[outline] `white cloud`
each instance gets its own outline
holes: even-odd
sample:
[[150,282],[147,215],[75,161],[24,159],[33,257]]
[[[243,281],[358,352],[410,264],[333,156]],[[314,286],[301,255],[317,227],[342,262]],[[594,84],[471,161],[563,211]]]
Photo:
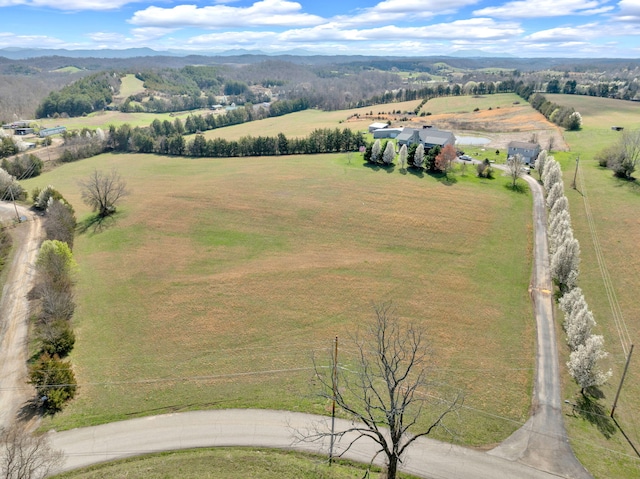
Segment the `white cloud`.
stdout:
[[307,29],[292,29],[279,35],[279,40],[295,42],[322,41],[379,41],[383,39],[387,41],[405,41],[409,39],[455,39],[460,37],[462,31],[466,39],[499,39],[524,33],[519,24],[512,22],[498,23],[488,18],[475,18],[477,19],[459,20],[451,22],[418,27],[400,27],[393,25],[367,29],[343,29],[338,24],[330,23]]
[[259,44],[261,42],[273,40],[278,34],[274,32],[234,31],[236,32],[224,32],[200,35],[187,39],[187,45],[191,46],[220,45],[225,45],[225,49],[231,46]]
[[474,15],[502,18],[535,18],[552,17],[572,15],[583,15],[612,10],[613,7],[604,6],[604,2],[596,0],[587,1],[581,0],[515,0],[507,3],[503,5],[484,8],[474,11]]
[[225,5],[217,5],[202,7],[195,5],[179,5],[172,8],[164,8],[152,6],[140,11],[135,12],[129,22],[136,25],[166,27],[185,27],[192,26],[206,28],[231,28],[257,26],[305,26],[316,25],[325,21],[321,17],[301,12],[302,7],[299,3],[286,0],[261,0],[248,7],[236,7]]
[[138,0],[53,0],[0,0],[0,7],[24,5],[24,6],[43,7],[59,10],[72,11],[95,10],[100,11],[115,10],[123,6]]
[[619,11],[614,18],[617,20],[625,22],[640,23],[640,0],[622,0],[618,3]]
[[0,32],[0,48],[11,47],[18,45],[23,48],[64,48],[68,46],[63,40],[45,35],[20,35],[9,32]]
[[524,38],[525,41],[540,42],[563,42],[572,41],[581,42],[584,40],[598,37],[601,33],[599,24],[594,23],[584,25],[559,27],[540,31],[530,34]]
[[417,19],[422,20],[440,15],[444,15],[453,14],[460,8],[477,3],[480,0],[451,0],[447,2],[443,2],[439,0],[384,0],[373,7],[361,9],[353,15],[341,15],[330,19],[334,22],[344,26],[371,25],[393,22],[399,20],[410,22]]

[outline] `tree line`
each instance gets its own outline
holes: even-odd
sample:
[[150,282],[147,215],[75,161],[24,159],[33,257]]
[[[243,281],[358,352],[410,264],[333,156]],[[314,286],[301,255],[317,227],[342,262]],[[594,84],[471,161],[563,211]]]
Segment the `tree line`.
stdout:
[[597,324],[581,290],[577,285],[580,260],[580,246],[573,234],[568,200],[565,195],[562,173],[559,163],[544,150],[539,155],[535,164],[546,192],[546,203],[548,210],[548,228],[549,248],[551,256],[551,275],[560,293],[559,305],[564,314],[563,328],[566,334],[566,341],[570,351],[569,360],[566,364],[570,375],[580,387],[584,396],[592,388],[604,385],[611,375],[611,371],[602,371],[599,367],[599,361],[608,355],[604,350],[604,336],[592,334],[592,328]]
[[41,246],[36,259],[36,284],[31,294],[32,315],[34,319],[34,337],[39,351],[29,368],[30,381],[35,387],[40,402],[45,411],[52,413],[61,409],[66,401],[74,397],[76,390],[76,380],[70,362],[64,359],[74,347],[75,337],[71,324],[71,320],[75,311],[73,275],[76,267],[72,252],[76,223],[75,213],[72,207],[59,192],[49,185],[43,189],[35,189],[32,193],[33,207],[44,215],[44,227],[46,239]]

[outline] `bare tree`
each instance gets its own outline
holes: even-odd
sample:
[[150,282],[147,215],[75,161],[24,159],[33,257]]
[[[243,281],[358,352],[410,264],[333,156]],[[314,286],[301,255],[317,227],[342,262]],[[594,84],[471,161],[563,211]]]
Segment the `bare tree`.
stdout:
[[[334,435],[339,438],[355,433],[356,437],[346,447],[345,452],[359,439],[368,438],[374,441],[379,448],[371,462],[381,453],[386,457],[387,479],[395,479],[399,464],[405,451],[417,438],[428,435],[437,427],[444,427],[443,420],[447,414],[457,410],[463,401],[460,393],[452,401],[434,400],[427,395],[427,391],[434,381],[429,380],[428,367],[431,351],[425,343],[422,333],[413,325],[403,328],[395,315],[390,303],[374,306],[375,317],[362,336],[355,337],[357,359],[354,365],[339,369],[338,378],[339,387],[334,387],[333,377],[316,364],[315,371],[322,387],[321,396],[331,400],[354,421],[351,427]],[[418,425],[428,403],[433,401],[435,410],[429,412],[429,425]],[[318,431],[305,438],[313,440],[331,436],[330,432]]]
[[517,154],[516,155],[508,158],[507,161],[507,171],[509,176],[512,180],[512,188],[515,188],[516,182],[522,175],[526,173],[527,167],[521,155]]
[[63,454],[50,448],[46,435],[31,435],[24,425],[15,424],[6,429],[0,429],[0,479],[40,479],[48,476],[63,463]]
[[116,204],[120,199],[128,194],[125,181],[114,168],[110,173],[104,173],[95,169],[88,178],[79,183],[82,189],[81,196],[85,204],[91,207],[93,211],[98,212],[99,217],[106,217],[116,212]]

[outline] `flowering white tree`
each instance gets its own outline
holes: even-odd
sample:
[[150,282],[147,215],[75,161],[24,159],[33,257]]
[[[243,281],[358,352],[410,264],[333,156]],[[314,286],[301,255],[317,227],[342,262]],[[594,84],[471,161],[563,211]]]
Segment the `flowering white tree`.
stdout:
[[562,181],[562,174],[560,166],[558,162],[552,157],[548,157],[545,163],[542,175],[542,180],[545,190],[548,191],[554,183]]
[[567,365],[569,372],[572,377],[580,387],[583,395],[586,389],[593,386],[600,386],[606,383],[611,376],[611,371],[604,372],[599,369],[598,365],[598,361],[606,357],[607,353],[603,349],[604,340],[602,336],[598,335],[592,335],[586,340],[585,344],[581,345],[574,351],[570,355]]
[[551,275],[558,285],[561,291],[565,292],[575,287],[579,273],[580,255],[580,248],[577,239],[572,238],[557,245],[551,259]]
[[392,164],[396,154],[395,151],[395,147],[393,142],[392,141],[388,141],[384,150],[382,159],[384,164],[388,166]]
[[382,152],[380,140],[378,138],[374,143],[371,152],[371,161],[377,164],[380,160]]
[[564,326],[567,337],[567,343],[572,351],[575,351],[581,345],[586,344],[586,340],[591,336],[591,332],[596,323],[592,313],[583,298],[582,304],[576,305],[576,308],[572,311],[571,315],[565,316]]
[[551,209],[554,205],[556,201],[560,198],[564,196],[564,183],[561,181],[554,183],[551,187],[547,192],[546,203],[548,208]]
[[539,154],[534,164],[534,167],[538,173],[541,179],[542,174],[547,158],[547,152],[546,150],[542,150]]
[[401,147],[399,154],[399,162],[402,169],[406,168],[407,164],[408,151],[407,148],[406,144]]
[[559,305],[561,309],[565,315],[571,315],[583,302],[587,303],[585,302],[583,293],[580,287],[575,287],[568,291],[561,297],[559,301]]
[[553,255],[560,245],[574,239],[573,232],[570,223],[565,220],[563,220],[556,223],[557,225],[553,231],[549,230],[549,245],[550,253]]
[[413,165],[418,168],[422,167],[424,163],[424,146],[423,144],[419,144],[416,149],[414,155]]
[[561,213],[561,211],[568,211],[569,207],[568,200],[565,195],[556,200],[553,206],[549,212],[549,217],[551,221]]
[[554,217],[549,219],[548,230],[548,234],[550,238],[554,236],[557,232],[559,228],[564,227],[564,223],[571,225],[571,218],[568,210],[562,210],[557,213]]
[[10,175],[6,170],[0,168],[0,199],[4,200],[21,199],[25,192],[14,176]]

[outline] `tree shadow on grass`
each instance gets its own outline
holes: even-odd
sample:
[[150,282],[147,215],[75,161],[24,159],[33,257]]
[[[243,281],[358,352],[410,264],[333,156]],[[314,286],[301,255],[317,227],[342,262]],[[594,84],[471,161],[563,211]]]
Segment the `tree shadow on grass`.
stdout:
[[509,190],[517,193],[524,194],[528,191],[525,185],[521,183],[517,182],[514,184],[507,184],[506,183],[505,188]]
[[[605,408],[598,402],[597,397],[602,397],[602,393],[598,389],[590,388],[587,395],[582,395],[577,399],[574,411],[578,416],[595,426],[605,438],[609,439],[616,431],[615,423],[610,416],[606,414]],[[596,397],[592,397],[593,393]]]
[[381,165],[377,163],[369,162],[364,162],[363,165],[364,167],[369,168],[375,171],[377,171],[381,169]]
[[407,168],[407,172],[417,177],[422,178],[424,177],[424,171],[422,168],[418,168],[414,166],[410,166]]
[[88,235],[98,234],[116,224],[117,211],[115,214],[109,216],[103,217],[96,213],[89,216],[78,223],[77,228],[77,232],[80,234],[90,234]]

